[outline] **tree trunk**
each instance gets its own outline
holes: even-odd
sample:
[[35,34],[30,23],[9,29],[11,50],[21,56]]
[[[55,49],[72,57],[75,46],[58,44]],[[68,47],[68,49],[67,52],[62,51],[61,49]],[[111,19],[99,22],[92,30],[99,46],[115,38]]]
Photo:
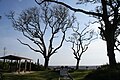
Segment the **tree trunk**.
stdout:
[[79,68],[80,59],[75,59],[77,60],[76,69],[77,71]]
[[44,66],[45,69],[48,69],[49,59],[48,57],[45,57],[45,61]]
[[[105,42],[107,42],[107,53],[109,60],[110,67],[111,66],[115,66],[116,64],[116,62],[114,50],[114,43],[113,45],[114,41],[113,40],[109,40]],[[113,42],[112,43],[112,41],[113,41]]]
[[106,37],[107,49],[107,53],[109,60],[109,65],[111,66],[115,66],[116,64],[116,60],[114,50],[115,41],[114,36],[114,30],[112,28],[110,29],[106,32],[106,36],[104,37]]

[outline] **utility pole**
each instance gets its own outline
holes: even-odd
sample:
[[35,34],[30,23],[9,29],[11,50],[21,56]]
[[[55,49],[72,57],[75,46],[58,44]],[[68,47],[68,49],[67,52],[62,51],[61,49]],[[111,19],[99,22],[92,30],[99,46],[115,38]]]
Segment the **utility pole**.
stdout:
[[[3,51],[4,49],[4,57],[5,57],[6,51],[6,47],[4,47]],[[3,69],[5,69],[5,59],[3,61]]]
[[4,57],[6,53],[6,47],[4,47]]

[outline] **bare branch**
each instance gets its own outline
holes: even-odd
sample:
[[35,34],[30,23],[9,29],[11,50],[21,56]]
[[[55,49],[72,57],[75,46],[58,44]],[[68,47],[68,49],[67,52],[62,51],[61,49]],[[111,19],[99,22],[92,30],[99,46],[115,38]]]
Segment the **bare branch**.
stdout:
[[52,2],[63,5],[64,6],[75,12],[81,12],[86,14],[91,15],[102,17],[102,14],[93,12],[86,11],[81,9],[77,9],[70,6],[69,5],[59,1],[55,0],[42,0],[40,3],[36,0],[34,1],[39,5],[40,5],[45,2]]
[[[80,32],[78,27],[75,31],[74,26],[73,29],[74,33],[73,33],[71,38],[70,36],[68,40],[65,41],[72,43],[72,47],[73,53],[75,57],[75,58],[77,61],[78,63],[79,61],[80,60],[83,53],[87,51],[89,44],[94,40],[98,38],[96,36],[94,30],[88,30],[86,29],[90,26],[88,24],[81,32]],[[78,68],[78,64],[77,62],[77,66]],[[79,27],[79,26],[80,25],[76,26]]]
[[55,48],[49,56],[50,56],[55,53],[56,53],[56,52],[62,45],[65,39],[65,33],[63,33],[63,36],[59,46]]
[[32,50],[36,52],[39,52],[43,54],[40,50],[37,50],[33,48],[28,44],[22,42],[21,40],[17,39],[20,43],[27,46]]
[[44,52],[43,51],[43,43],[40,41],[38,41],[33,38],[31,38],[28,36],[23,32],[23,35],[29,39],[30,40],[34,42],[40,49],[40,51]]
[[120,47],[119,49],[120,45],[120,41],[117,39],[116,38],[115,50],[119,51],[120,53]]
[[118,46],[115,45],[115,50],[119,51],[120,53],[120,48],[119,50]]

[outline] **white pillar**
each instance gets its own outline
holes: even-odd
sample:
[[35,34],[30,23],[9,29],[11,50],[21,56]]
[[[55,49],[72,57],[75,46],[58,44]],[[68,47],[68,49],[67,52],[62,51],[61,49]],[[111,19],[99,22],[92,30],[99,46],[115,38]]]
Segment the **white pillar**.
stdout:
[[31,59],[30,62],[29,71],[31,71]]
[[19,64],[18,73],[20,73],[21,67],[21,60],[19,60]]
[[27,68],[27,60],[25,60],[25,66],[24,64],[25,67],[24,72],[26,72]]

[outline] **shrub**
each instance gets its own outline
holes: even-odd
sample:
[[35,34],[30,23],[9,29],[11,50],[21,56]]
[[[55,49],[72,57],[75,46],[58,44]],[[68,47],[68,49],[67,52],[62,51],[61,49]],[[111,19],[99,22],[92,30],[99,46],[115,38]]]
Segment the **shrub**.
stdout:
[[85,78],[85,80],[120,80],[120,75],[119,77],[120,73],[120,64],[117,64],[117,66],[112,68],[108,65],[104,65],[100,67],[96,70],[95,70],[88,74]]

